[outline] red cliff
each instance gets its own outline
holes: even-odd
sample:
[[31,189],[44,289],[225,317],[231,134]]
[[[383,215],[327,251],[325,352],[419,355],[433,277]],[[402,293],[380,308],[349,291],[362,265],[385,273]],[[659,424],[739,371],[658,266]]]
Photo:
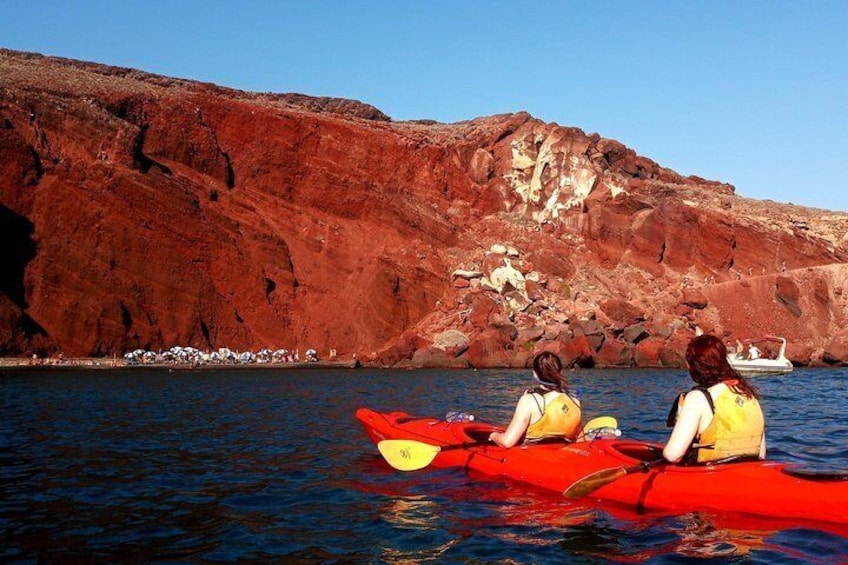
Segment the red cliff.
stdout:
[[203,349],[314,348],[382,366],[523,366],[534,352],[551,348],[584,365],[679,366],[683,349],[696,326],[731,340],[775,333],[789,338],[788,356],[798,364],[844,364],[848,359],[848,239],[848,215],[737,197],[732,186],[676,174],[617,142],[517,113],[455,123],[395,122],[371,106],[354,101],[289,94],[256,94],[120,68],[0,50],[0,222],[4,241],[0,282],[0,354],[118,355],[135,348],[158,349],[187,344]]

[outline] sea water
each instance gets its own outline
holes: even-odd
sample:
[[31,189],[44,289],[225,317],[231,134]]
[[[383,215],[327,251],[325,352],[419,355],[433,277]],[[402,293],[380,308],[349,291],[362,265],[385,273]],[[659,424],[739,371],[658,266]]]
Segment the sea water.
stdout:
[[[473,413],[478,420],[507,424],[521,391],[534,385],[527,371],[427,371],[218,369],[185,371],[136,369],[3,371],[0,377],[0,563],[183,563],[594,563],[643,562],[848,563],[848,535],[844,528],[695,512],[672,516],[639,515],[619,508],[606,508],[516,483],[468,475],[460,469],[431,469],[402,474],[386,465],[353,417],[359,406],[437,416],[453,411]],[[766,415],[769,456],[820,469],[848,470],[847,370],[798,370],[788,375],[756,378]],[[581,396],[586,416],[615,415],[625,436],[662,442],[667,437],[666,414],[677,393],[692,386],[684,371],[591,371],[570,372],[571,383]]]

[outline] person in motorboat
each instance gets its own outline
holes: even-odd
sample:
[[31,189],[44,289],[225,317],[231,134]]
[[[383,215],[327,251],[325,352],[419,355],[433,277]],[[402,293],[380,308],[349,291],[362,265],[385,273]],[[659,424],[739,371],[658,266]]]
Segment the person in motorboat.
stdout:
[[756,346],[756,345],[752,343],[749,347],[748,354],[748,359],[751,360],[755,360],[760,358],[761,354],[760,350]]
[[737,359],[744,359],[745,354],[745,350],[744,346],[741,341],[737,338],[736,341],[736,352],[735,350],[736,355],[735,355]]
[[765,458],[766,448],[764,416],[758,399],[760,394],[749,382],[731,367],[727,360],[725,345],[717,337],[706,334],[694,338],[687,347],[686,359],[690,375],[695,384],[692,390],[679,396],[669,413],[668,424],[673,429],[663,451],[664,458],[673,463],[695,464],[750,457]]
[[568,382],[564,374],[562,360],[553,352],[542,352],[535,357],[533,363],[533,378],[538,383],[535,389],[526,391],[519,400],[510,423],[505,431],[495,431],[490,434],[489,440],[502,447],[511,448],[523,440],[530,442],[550,437],[562,437],[573,441],[581,431],[582,414],[580,401],[570,393]]

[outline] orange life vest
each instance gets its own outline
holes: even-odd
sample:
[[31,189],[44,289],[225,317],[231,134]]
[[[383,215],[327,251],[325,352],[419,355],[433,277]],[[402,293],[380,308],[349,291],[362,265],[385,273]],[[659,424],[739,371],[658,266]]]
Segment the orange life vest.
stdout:
[[[579,404],[568,394],[559,392],[552,396],[549,401],[542,394],[542,415],[540,419],[529,426],[525,435],[525,439],[530,441],[550,437],[562,436],[572,440],[576,438],[581,429],[582,413]],[[527,394],[537,394],[529,391]]]
[[[734,391],[731,387],[736,381],[725,381],[726,387],[719,391],[714,400],[708,389],[698,388],[705,396],[713,413],[713,418],[705,430],[695,438],[694,443],[700,446],[691,448],[683,460],[688,463],[703,463],[743,456],[758,456],[764,432],[764,416],[758,400]],[[677,406],[678,414],[685,396],[681,395]]]

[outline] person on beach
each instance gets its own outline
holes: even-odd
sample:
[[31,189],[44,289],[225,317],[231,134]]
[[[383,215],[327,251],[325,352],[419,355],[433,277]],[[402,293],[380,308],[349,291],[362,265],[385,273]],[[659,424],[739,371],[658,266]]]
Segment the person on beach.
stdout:
[[669,414],[667,425],[673,427],[670,437],[663,450],[664,458],[673,463],[696,464],[742,457],[752,457],[765,458],[766,448],[764,415],[760,405],[758,391],[728,364],[725,345],[715,336],[704,334],[693,339],[687,347],[686,359],[690,375],[695,384],[691,391],[679,395]]
[[533,378],[538,383],[535,389],[526,391],[519,400],[510,423],[505,431],[495,431],[490,434],[489,440],[502,447],[511,448],[524,438],[527,442],[550,437],[563,437],[572,441],[578,435],[581,429],[582,415],[580,401],[570,394],[567,380],[563,373],[563,364],[559,357],[551,352],[542,352],[535,357],[533,363]]

